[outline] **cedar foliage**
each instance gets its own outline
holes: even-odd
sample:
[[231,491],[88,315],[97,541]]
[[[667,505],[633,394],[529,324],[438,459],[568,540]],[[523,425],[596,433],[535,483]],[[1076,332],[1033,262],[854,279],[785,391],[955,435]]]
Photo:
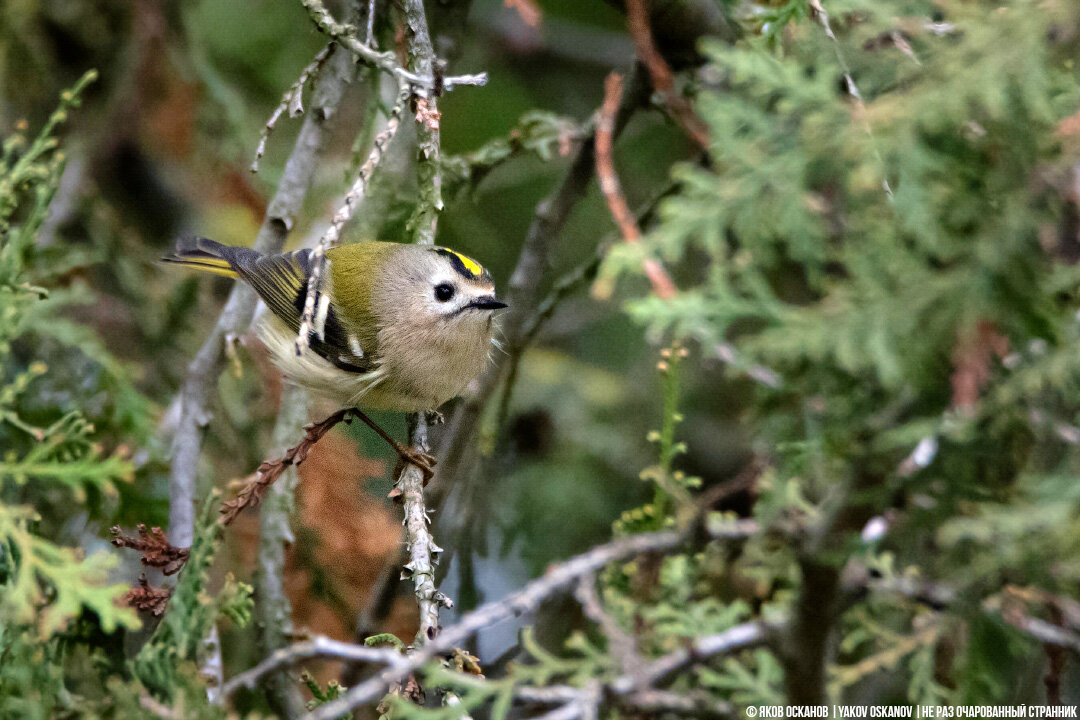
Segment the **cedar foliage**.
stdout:
[[[124,630],[138,630],[141,618],[123,601],[130,588],[111,577],[122,557],[103,549],[90,554],[54,541],[61,533],[47,523],[39,507],[93,505],[96,498],[116,500],[137,469],[122,444],[107,453],[108,431],[150,445],[151,420],[148,402],[132,387],[125,370],[90,332],[64,318],[60,312],[83,298],[78,287],[44,288],[77,265],[33,244],[63,171],[64,159],[56,133],[79,102],[79,96],[97,75],[91,71],[61,97],[60,106],[32,141],[21,129],[4,141],[0,158],[0,370],[0,527],[0,718],[157,718],[147,700],[153,693],[186,709],[186,718],[223,718],[223,710],[208,706],[205,681],[196,671],[203,640],[214,622],[224,617],[242,626],[251,617],[250,587],[229,579],[219,594],[207,598],[207,571],[220,538],[215,528],[215,503],[208,503],[199,537],[170,601],[170,611],[127,669],[118,664],[117,644]],[[112,405],[96,409],[105,433],[83,411],[30,397],[48,368],[37,358],[52,350],[57,342],[70,354],[82,354],[99,369],[88,389],[94,396],[106,391]],[[90,404],[86,395],[77,395],[77,401]],[[83,264],[93,259],[73,254]]]

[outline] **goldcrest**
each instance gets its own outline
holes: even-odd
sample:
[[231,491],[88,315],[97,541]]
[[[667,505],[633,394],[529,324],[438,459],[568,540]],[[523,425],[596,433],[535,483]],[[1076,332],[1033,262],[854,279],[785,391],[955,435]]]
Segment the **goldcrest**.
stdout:
[[508,306],[497,299],[491,275],[476,261],[449,248],[384,242],[365,241],[328,250],[316,317],[323,334],[311,333],[309,349],[298,356],[295,347],[311,269],[310,249],[267,256],[248,248],[227,246],[202,237],[178,240],[174,255],[164,260],[248,282],[271,312],[260,322],[259,333],[275,362],[290,381],[348,406],[413,412],[432,411],[459,394],[484,370],[493,349],[494,312]]

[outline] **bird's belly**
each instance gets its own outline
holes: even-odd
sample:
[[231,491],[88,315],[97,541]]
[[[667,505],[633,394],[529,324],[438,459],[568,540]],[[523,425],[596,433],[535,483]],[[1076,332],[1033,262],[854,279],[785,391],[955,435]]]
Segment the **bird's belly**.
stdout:
[[489,341],[485,343],[478,342],[467,347],[445,352],[420,351],[395,353],[395,362],[386,362],[387,378],[376,390],[403,399],[408,398],[420,402],[419,406],[408,408],[414,410],[418,409],[433,410],[465,391],[469,383],[479,376],[488,362],[491,345]]
[[446,352],[434,352],[429,348],[396,348],[390,355],[394,360],[381,359],[376,369],[362,373],[349,372],[338,367],[309,350],[297,357],[294,347],[295,334],[275,317],[260,324],[260,336],[270,352],[275,363],[289,381],[347,406],[406,412],[433,410],[464,391],[468,384],[482,372],[489,359],[490,339]]

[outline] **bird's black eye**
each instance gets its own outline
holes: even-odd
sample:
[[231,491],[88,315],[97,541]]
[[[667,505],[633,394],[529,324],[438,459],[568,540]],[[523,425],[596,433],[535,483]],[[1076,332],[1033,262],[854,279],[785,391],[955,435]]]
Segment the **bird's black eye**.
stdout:
[[435,298],[440,302],[448,302],[453,296],[455,291],[453,286],[447,283],[441,283],[435,287],[434,294],[435,292]]

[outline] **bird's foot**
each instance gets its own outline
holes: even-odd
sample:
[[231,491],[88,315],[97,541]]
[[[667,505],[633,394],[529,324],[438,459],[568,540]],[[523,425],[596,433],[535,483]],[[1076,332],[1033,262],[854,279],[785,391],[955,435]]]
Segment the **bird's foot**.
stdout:
[[423,483],[426,487],[428,482],[434,475],[434,466],[438,463],[434,456],[415,447],[407,446],[399,442],[394,442],[394,448],[399,456],[399,463],[395,475],[399,476],[406,463],[418,468],[423,473]]
[[429,425],[441,425],[445,423],[445,416],[439,410],[433,410],[425,412],[425,419]]

